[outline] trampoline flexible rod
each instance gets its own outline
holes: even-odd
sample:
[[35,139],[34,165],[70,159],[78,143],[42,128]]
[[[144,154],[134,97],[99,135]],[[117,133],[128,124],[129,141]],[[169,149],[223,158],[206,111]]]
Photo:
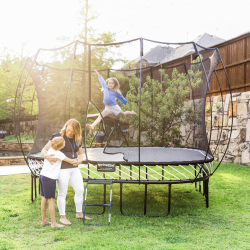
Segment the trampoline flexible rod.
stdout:
[[[120,164],[120,166],[125,168],[126,169],[131,173],[135,174],[135,175],[139,176],[137,173],[131,170],[125,166],[124,166]],[[137,179],[131,175],[127,174],[128,176],[136,180],[139,180]],[[121,172],[123,171],[121,170],[120,170]],[[145,178],[144,177],[144,179],[145,179]]]
[[189,178],[180,172],[176,169],[174,168],[170,165],[168,165],[168,166],[183,176],[188,179],[191,179]]
[[204,164],[211,174],[211,169],[207,163]]
[[[123,178],[125,180],[127,179],[114,172],[114,174],[115,174],[119,177]],[[105,174],[113,179],[116,179],[114,177],[109,175],[109,173],[108,175],[106,171]],[[97,169],[94,165],[90,164],[90,165],[96,169]],[[95,173],[97,172],[95,172],[91,170],[90,169],[91,172]],[[104,179],[106,178],[101,177]],[[85,166],[85,168],[86,168],[86,167]]]
[[[101,179],[105,179],[105,178],[97,174],[96,174],[97,173],[91,170],[88,170],[91,172],[92,172],[101,178]],[[88,176],[89,176],[88,172],[87,173],[85,172],[81,169],[80,168],[80,172],[82,172],[82,173],[87,175]],[[93,177],[92,177],[92,179],[97,179]],[[84,168],[86,168],[85,166]],[[89,178],[90,177],[88,177],[88,178]]]
[[[157,180],[159,180],[159,179],[153,176],[147,172],[146,172],[142,170],[142,173],[143,171],[146,175],[147,177],[148,175]],[[153,171],[151,168],[146,165],[143,165],[148,169],[149,169]],[[156,171],[156,173],[157,173],[157,172]],[[159,173],[159,175],[160,175],[160,174]]]
[[[212,159],[212,156],[211,158],[209,154],[207,157],[208,159]],[[201,154],[205,156],[205,154],[201,151],[199,151]]]
[[[140,171],[148,175],[157,180],[160,180],[158,179],[157,178],[153,176],[148,173],[147,173],[141,169],[140,170]],[[139,168],[135,166],[134,167],[139,170]],[[145,178],[146,180],[148,179],[146,178]],[[144,164],[144,166],[145,166],[145,165]],[[147,167],[147,166],[146,165],[146,167]]]
[[[136,179],[134,180],[138,180],[132,176],[131,176],[125,172],[120,169],[118,170],[131,178]],[[118,174],[114,172],[114,174],[115,174],[122,178],[127,179]],[[133,173],[135,172],[131,171],[128,169],[128,170]],[[121,164],[121,166],[122,166],[122,165]]]
[[[164,168],[164,172],[166,172],[174,177],[179,180],[182,180],[180,178],[169,172],[165,169]],[[168,164],[168,166],[169,166],[169,165]],[[171,182],[171,179],[170,180]]]
[[[201,178],[201,173],[195,168],[190,164],[188,165],[193,168],[195,171],[196,173],[197,171],[198,175],[200,175]],[[195,177],[196,177],[196,176],[195,175]]]
[[210,165],[209,165],[205,163],[205,165],[207,168],[207,170],[208,168],[211,174],[211,170]]
[[164,177],[164,176],[151,168],[145,165],[144,166],[146,167],[153,172],[154,172],[162,177]]
[[[116,179],[116,178],[110,175],[106,172],[105,171],[105,175],[106,175],[112,179]],[[120,176],[114,172],[114,174],[118,175],[119,178]],[[123,177],[120,178],[123,178],[125,180],[127,179]]]
[[[85,168],[89,170],[91,172],[103,179],[106,179],[104,178],[92,170],[87,167],[84,166],[83,168]],[[82,172],[86,174],[86,173],[82,171]],[[91,164],[90,163],[90,165],[91,165]],[[88,175],[88,174],[87,173],[87,175]]]
[[40,161],[29,159],[28,159],[32,164],[36,164],[36,167],[38,165],[37,169],[38,168],[41,166],[43,166],[44,162],[45,161]]
[[181,167],[193,176],[195,177],[195,175],[191,173],[191,172],[181,165],[180,164]]
[[28,159],[28,166],[31,171],[34,175],[37,175],[36,171],[38,171],[42,168],[43,164],[43,160],[42,162],[41,160],[42,164],[40,164],[40,161]]
[[213,162],[209,162],[209,164],[211,168],[211,173],[213,169]]
[[139,174],[135,173],[135,174],[139,176],[139,182],[141,177],[142,178],[146,180],[148,180],[146,178],[140,175],[140,170],[141,172],[140,168],[136,167],[137,166],[132,165],[133,167],[139,170]]
[[[96,177],[89,175],[89,173],[88,172],[84,172],[83,170],[80,171],[88,176],[88,178],[94,179],[98,179]],[[88,169],[88,171],[92,172],[94,174],[99,177],[101,178],[99,179],[107,179],[102,176],[98,174],[92,170]]]
[[[158,165],[156,165],[156,166],[165,172],[168,172],[166,170]],[[163,175],[163,177],[169,180],[172,180],[167,177]]]
[[[202,170],[205,174],[206,176],[207,174],[207,173],[204,169],[199,163],[198,165]],[[208,170],[210,173],[209,169]],[[204,165],[205,165],[205,164],[204,163]]]
[[[128,180],[115,172],[112,173],[114,174],[121,178],[125,180]],[[106,171],[105,174],[109,176],[114,179],[116,179],[114,177],[109,175],[109,173],[108,175]],[[121,172],[123,172],[122,170]]]

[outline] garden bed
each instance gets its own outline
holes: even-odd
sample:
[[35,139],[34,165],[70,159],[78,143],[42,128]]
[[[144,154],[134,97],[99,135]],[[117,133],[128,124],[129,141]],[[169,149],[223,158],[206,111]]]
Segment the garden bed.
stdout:
[[19,165],[25,165],[26,163],[26,161],[25,161],[23,156],[9,156],[5,157],[0,157],[0,166],[4,166]]

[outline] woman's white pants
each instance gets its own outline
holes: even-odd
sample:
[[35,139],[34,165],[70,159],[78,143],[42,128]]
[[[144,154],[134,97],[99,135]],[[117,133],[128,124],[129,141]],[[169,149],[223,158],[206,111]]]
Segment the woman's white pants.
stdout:
[[75,192],[74,200],[76,208],[76,212],[82,212],[83,201],[84,187],[82,176],[80,171],[79,168],[72,168],[68,169],[61,169],[60,172],[57,182],[58,188],[57,205],[59,210],[59,214],[61,215],[65,215],[66,203],[66,198],[68,187],[68,183],[70,183],[73,188]]

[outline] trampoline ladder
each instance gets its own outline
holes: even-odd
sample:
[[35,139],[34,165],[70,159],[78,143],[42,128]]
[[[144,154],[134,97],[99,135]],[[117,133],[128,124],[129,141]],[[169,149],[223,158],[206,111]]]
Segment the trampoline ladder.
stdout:
[[[112,187],[113,181],[111,180],[89,180],[86,184],[85,196],[84,207],[83,223],[86,225],[98,225],[103,226],[103,224],[95,224],[85,223],[85,219],[86,209],[87,206],[100,206],[104,207],[104,212],[106,207],[109,207],[109,211],[108,224],[109,226],[111,219],[111,211],[112,193]],[[88,185],[91,184],[100,184],[104,185],[104,203],[102,204],[95,204],[87,203],[87,193]],[[108,205],[106,202],[106,185],[110,185],[110,202]],[[103,214],[101,213],[96,213],[99,214]]]

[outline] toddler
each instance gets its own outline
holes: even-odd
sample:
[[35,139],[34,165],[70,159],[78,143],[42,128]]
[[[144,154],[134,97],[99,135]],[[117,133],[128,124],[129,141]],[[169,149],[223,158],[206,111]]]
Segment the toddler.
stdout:
[[[52,164],[45,158],[43,168],[40,173],[39,179],[41,196],[42,196],[41,207],[42,221],[40,225],[51,224],[51,227],[63,227],[65,226],[57,223],[55,217],[55,205],[54,207],[55,201],[56,181],[58,178],[61,166],[61,163],[63,160],[71,164],[75,164],[77,160],[66,157],[63,153],[58,151],[65,147],[65,141],[63,137],[55,137],[51,142],[51,147],[48,151],[48,155],[53,155],[53,158],[55,158],[58,160]],[[51,223],[46,220],[46,212],[47,200],[49,203],[49,210],[51,221]]]

